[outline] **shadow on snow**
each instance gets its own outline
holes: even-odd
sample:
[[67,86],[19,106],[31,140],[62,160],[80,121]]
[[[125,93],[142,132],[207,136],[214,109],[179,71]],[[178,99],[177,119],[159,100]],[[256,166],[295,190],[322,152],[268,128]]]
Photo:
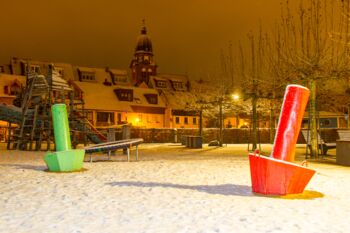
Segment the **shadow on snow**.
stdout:
[[107,185],[123,187],[137,187],[152,188],[156,187],[167,188],[181,189],[190,190],[194,190],[199,192],[203,192],[211,194],[225,195],[246,196],[253,196],[253,194],[250,186],[242,185],[229,184],[215,185],[186,185],[166,183],[148,182],[136,182],[126,181],[124,182],[112,182],[106,183]]

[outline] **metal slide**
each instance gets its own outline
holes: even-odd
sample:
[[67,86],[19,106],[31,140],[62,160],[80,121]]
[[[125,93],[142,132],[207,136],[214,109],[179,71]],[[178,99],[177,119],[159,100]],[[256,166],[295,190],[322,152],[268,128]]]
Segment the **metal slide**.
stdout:
[[[22,120],[22,109],[13,105],[10,105],[0,104],[0,120],[3,121],[14,123],[20,125]],[[96,144],[102,143],[107,141],[107,138],[102,134],[86,119],[79,119],[77,123],[77,128],[79,131],[83,131],[85,126],[85,130],[87,131],[87,135],[88,139],[92,142]]]

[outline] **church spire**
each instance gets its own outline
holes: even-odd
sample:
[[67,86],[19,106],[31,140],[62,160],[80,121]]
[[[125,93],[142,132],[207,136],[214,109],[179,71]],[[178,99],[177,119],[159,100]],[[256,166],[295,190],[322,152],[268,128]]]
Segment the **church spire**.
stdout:
[[138,37],[135,49],[134,57],[131,63],[130,67],[132,71],[132,75],[133,79],[135,85],[139,85],[144,82],[146,85],[150,85],[150,76],[153,76],[157,74],[156,70],[158,68],[153,59],[153,53],[152,42],[150,38],[147,34],[147,31],[145,23],[145,18],[142,21],[141,33]]
[[145,19],[142,19],[142,23],[141,32],[142,35],[146,35],[147,33],[146,24],[145,23]]

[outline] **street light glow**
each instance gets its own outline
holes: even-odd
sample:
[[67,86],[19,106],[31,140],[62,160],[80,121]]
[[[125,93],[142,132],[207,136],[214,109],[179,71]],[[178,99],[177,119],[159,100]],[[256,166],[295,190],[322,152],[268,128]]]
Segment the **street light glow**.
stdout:
[[238,100],[239,99],[239,95],[235,94],[232,94],[233,101],[234,100]]

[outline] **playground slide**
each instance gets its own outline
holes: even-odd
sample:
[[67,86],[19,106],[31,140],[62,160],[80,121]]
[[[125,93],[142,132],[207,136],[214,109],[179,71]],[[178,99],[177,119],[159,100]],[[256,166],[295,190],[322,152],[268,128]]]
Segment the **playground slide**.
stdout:
[[0,104],[0,120],[17,124],[19,124],[21,123],[22,115],[22,109],[13,105],[10,105]]
[[[22,116],[22,112],[21,108],[11,105],[0,104],[0,120],[17,124],[21,125]],[[85,125],[87,132],[87,136],[92,142],[96,144],[106,142],[107,138],[96,129],[88,120],[84,119],[80,119],[78,122],[77,127],[79,131],[83,131],[84,127],[84,124]]]
[[77,127],[79,131],[83,131],[85,125],[86,129],[85,129],[87,132],[87,136],[93,143],[97,144],[105,142],[107,142],[107,138],[96,129],[88,120],[84,119],[79,119],[78,122]]

